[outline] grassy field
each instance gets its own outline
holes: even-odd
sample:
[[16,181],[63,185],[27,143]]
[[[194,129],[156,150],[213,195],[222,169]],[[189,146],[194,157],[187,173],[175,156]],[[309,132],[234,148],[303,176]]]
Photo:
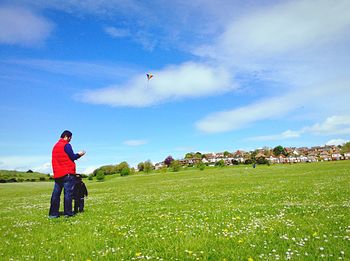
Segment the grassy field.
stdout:
[[0,260],[138,260],[142,259],[159,260],[333,260],[350,260],[350,161],[335,162],[287,165],[259,166],[255,169],[249,166],[242,166],[219,168],[210,168],[203,171],[195,170],[188,170],[175,173],[155,174],[121,177],[109,177],[104,182],[86,181],[90,194],[86,202],[86,211],[72,218],[47,219],[47,215],[53,182],[0,184]]

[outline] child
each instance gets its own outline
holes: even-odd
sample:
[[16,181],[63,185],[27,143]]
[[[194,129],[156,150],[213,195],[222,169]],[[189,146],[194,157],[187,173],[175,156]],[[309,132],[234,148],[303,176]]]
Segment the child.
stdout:
[[84,182],[83,183],[81,175],[78,174],[76,175],[77,181],[74,188],[74,213],[83,212],[84,210],[84,197],[87,196],[88,196],[88,192]]

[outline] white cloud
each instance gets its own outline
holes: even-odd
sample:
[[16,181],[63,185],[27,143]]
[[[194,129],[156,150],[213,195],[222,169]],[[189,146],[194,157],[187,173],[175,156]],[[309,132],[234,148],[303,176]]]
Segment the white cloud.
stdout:
[[177,66],[169,66],[160,71],[153,72],[155,76],[148,82],[145,75],[137,75],[128,82],[123,85],[115,86],[111,86],[106,88],[94,90],[89,90],[79,94],[77,98],[84,102],[96,104],[105,104],[113,106],[125,106],[142,107],[154,105],[165,101],[221,94],[237,88],[231,81],[231,76],[224,68],[216,67],[204,64],[190,62]]
[[47,156],[1,156],[0,163],[0,169],[15,170],[22,171],[26,171],[30,169],[33,170],[45,170],[44,174],[45,173],[48,173],[52,171],[49,168],[48,164],[52,165],[49,163],[44,163],[49,161]]
[[350,141],[342,139],[331,139],[333,140],[329,140],[326,144],[327,145],[337,145],[335,146],[339,145],[342,145]]
[[51,162],[46,162],[48,163],[45,163],[39,166],[33,167],[33,169],[32,170],[36,172],[47,174],[48,173],[52,173],[52,166]]
[[87,167],[80,173],[88,175],[92,174],[94,170],[100,167],[101,166],[89,166]]
[[41,16],[32,12],[32,11],[22,8],[16,7],[2,6],[0,9],[0,44],[18,45],[25,46],[33,46],[42,43],[50,34],[53,28],[52,22],[51,23]]
[[130,146],[139,146],[144,145],[148,143],[148,141],[144,140],[126,140],[122,143],[125,145]]
[[235,58],[232,62],[236,63],[237,58],[241,63],[243,59],[251,58],[255,60],[261,58],[268,58],[298,49],[303,48],[314,48],[319,45],[327,43],[338,37],[344,37],[342,33],[346,31],[350,24],[350,2],[346,0],[334,1],[329,0],[311,1],[300,0],[298,1],[283,1],[277,5],[258,9],[256,11],[241,17],[229,24],[224,33],[218,38],[216,43],[212,46],[203,46],[199,48],[197,53],[214,57],[227,57],[228,59]]
[[[317,123],[311,126],[307,126],[295,131],[291,130],[288,130],[280,134],[272,135],[260,136],[249,138],[249,140],[282,140],[292,138],[297,138],[304,134],[321,135],[350,135],[350,115],[344,115],[340,116],[336,115],[326,118],[325,122]],[[345,143],[346,141],[339,139],[333,139],[326,143],[328,144],[335,145],[341,144],[341,142]]]
[[262,121],[270,119],[277,119],[282,117],[292,110],[300,106],[304,99],[299,99],[295,93],[291,93],[281,97],[277,97],[259,101],[250,105],[243,107],[231,110],[213,113],[200,120],[196,124],[196,128],[203,132],[214,133],[225,132],[245,128],[251,124],[258,121]]
[[[133,35],[136,39],[149,47],[150,43],[156,38],[163,44],[165,43],[169,48],[179,47],[179,43],[182,39],[182,43],[203,37],[203,35],[212,35],[217,33],[219,28],[228,18],[233,16],[238,13],[253,0],[242,1],[234,0],[220,0],[219,3],[210,1],[197,0],[189,1],[176,0],[172,1],[149,1],[125,0],[101,0],[97,1],[93,0],[78,1],[74,0],[38,0],[34,1],[30,0],[16,0],[17,3],[28,5],[40,9],[53,9],[65,12],[72,15],[83,16],[97,16],[100,21],[118,21],[118,24],[130,28],[137,28],[137,30],[133,30]],[[11,3],[11,0],[2,0]],[[188,34],[191,36],[189,40]]]
[[328,117],[325,121],[321,123],[317,123],[310,127],[307,127],[303,129],[304,132],[308,132],[321,135],[335,135],[346,134],[346,135],[350,134],[350,115],[343,115],[341,116],[334,116]]
[[281,133],[282,134],[273,135],[269,135],[253,137],[248,139],[249,140],[259,140],[264,141],[279,140],[283,140],[292,138],[296,138],[300,137],[301,133],[297,131],[288,130]]
[[[346,43],[349,42],[347,30],[350,25],[350,2],[345,0],[338,1],[322,0],[317,2],[305,0],[300,1],[283,1],[273,6],[261,7],[250,13],[246,13],[231,22],[221,36],[213,40],[213,44],[199,47],[194,53],[206,58],[211,58],[236,69],[236,74],[257,75],[259,79],[269,82],[273,81],[278,87],[275,92],[275,97],[256,101],[242,107],[210,114],[196,123],[196,127],[202,131],[211,133],[231,131],[246,127],[255,122],[272,119],[287,117],[302,106],[304,115],[309,113],[317,117],[324,117],[337,114],[346,114],[350,112],[346,100],[350,100],[349,81],[346,71],[350,69],[348,63],[343,61],[343,57],[350,56]],[[264,138],[272,138],[285,137],[286,133],[284,133]]]
[[104,32],[114,38],[121,38],[125,37],[130,36],[130,32],[129,31],[124,29],[118,28],[111,26],[107,26],[109,27],[104,27]]

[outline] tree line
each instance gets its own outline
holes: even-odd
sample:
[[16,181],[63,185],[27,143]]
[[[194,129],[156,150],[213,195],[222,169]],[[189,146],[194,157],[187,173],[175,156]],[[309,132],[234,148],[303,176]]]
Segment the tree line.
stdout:
[[[95,176],[97,180],[102,180],[108,175],[116,175],[125,176],[132,175],[138,173],[149,173],[155,170],[155,166],[150,160],[144,161],[146,162],[141,162],[137,165],[137,169],[133,168],[125,161],[115,165],[108,165],[102,166],[98,168],[93,171],[92,175],[89,176],[89,179],[93,179]],[[189,167],[195,167],[200,170],[204,170],[209,164],[202,161],[207,156],[199,152],[189,152],[184,155],[184,159],[195,159],[196,163],[192,164],[183,164],[181,160],[176,160],[170,155],[164,159],[163,164],[157,171],[164,173],[168,171],[177,172],[184,168]],[[247,165],[252,164],[265,164],[269,165],[270,163],[266,158],[262,156],[258,156],[261,150],[257,150],[249,152],[249,157],[245,158],[243,163],[239,162],[236,160],[232,160],[232,165],[245,164]],[[289,154],[286,148],[280,145],[279,145],[271,149],[266,147],[263,149],[267,155],[268,154],[273,153],[276,157],[281,155],[288,156]],[[350,142],[346,142],[343,146],[339,146],[341,153],[345,153],[350,152]],[[225,160],[221,159],[215,162],[215,167],[223,167],[226,165]],[[225,158],[233,157],[231,152],[225,151],[223,154]]]

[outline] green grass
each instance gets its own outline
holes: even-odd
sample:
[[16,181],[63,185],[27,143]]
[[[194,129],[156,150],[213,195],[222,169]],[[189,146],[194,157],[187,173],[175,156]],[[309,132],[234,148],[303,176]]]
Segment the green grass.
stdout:
[[162,260],[250,260],[334,260],[342,259],[350,260],[350,161],[335,162],[287,165],[259,166],[255,169],[249,166],[242,166],[219,168],[208,168],[204,171],[188,170],[176,173],[154,174],[123,177],[110,177],[104,182],[86,181],[90,194],[86,202],[86,211],[72,218],[62,218],[51,220],[47,218],[53,182],[34,183],[0,184],[0,260],[137,260],[141,259]]

